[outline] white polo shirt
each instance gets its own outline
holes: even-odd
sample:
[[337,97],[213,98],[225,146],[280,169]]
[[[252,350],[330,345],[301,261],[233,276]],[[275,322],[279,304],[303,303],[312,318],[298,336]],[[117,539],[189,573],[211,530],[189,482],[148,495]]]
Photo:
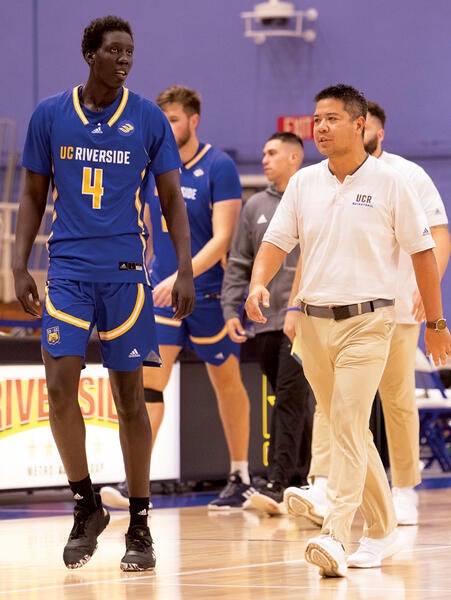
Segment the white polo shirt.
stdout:
[[[400,156],[383,151],[378,160],[382,161],[391,166],[404,176],[417,193],[427,218],[429,227],[444,225],[448,223],[445,207],[438,191],[429,175],[419,165]],[[412,298],[417,287],[415,275],[410,257],[402,250],[399,257],[398,280],[395,304],[397,323],[412,324],[417,323],[411,313],[413,306]]]
[[263,239],[289,253],[299,241],[303,262],[302,277],[297,298],[313,305],[350,304],[380,298],[395,299],[399,246],[411,254],[434,247],[426,217],[417,197],[397,171],[370,155],[361,166],[341,183],[330,171],[327,160],[300,170],[291,179]]

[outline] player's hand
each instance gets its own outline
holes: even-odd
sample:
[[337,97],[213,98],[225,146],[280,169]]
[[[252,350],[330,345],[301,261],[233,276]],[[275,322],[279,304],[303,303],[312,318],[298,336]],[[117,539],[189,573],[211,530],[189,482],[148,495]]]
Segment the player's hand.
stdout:
[[284,334],[289,338],[292,344],[295,337],[296,331],[296,323],[299,316],[299,311],[287,311],[285,317],[284,321],[283,330]]
[[37,287],[34,279],[27,270],[21,271],[14,270],[14,276],[15,290],[16,296],[25,312],[37,318],[42,318],[42,307],[39,298]]
[[226,325],[228,334],[232,341],[236,343],[242,343],[246,341],[247,337],[244,329],[238,317],[234,317],[226,320]]
[[153,298],[154,306],[159,307],[165,307],[173,305],[172,298],[173,289],[177,278],[177,273],[174,273],[163,280],[156,285],[153,291]]
[[260,323],[266,323],[267,319],[262,313],[259,305],[262,304],[262,306],[268,308],[270,305],[269,299],[270,295],[269,291],[262,285],[259,284],[252,287],[249,292],[245,305],[245,309],[249,318],[255,322]]
[[418,290],[413,293],[412,299],[413,305],[411,313],[414,318],[417,322],[421,322],[425,320],[426,317],[424,308],[422,298]]
[[171,303],[174,310],[173,319],[182,319],[190,314],[193,310],[195,306],[195,291],[192,273],[188,274],[184,274],[178,273],[176,277],[175,282],[172,288]]
[[448,356],[451,356],[451,335],[448,328],[441,331],[436,331],[425,327],[424,335],[426,355],[431,358],[436,366],[446,365]]

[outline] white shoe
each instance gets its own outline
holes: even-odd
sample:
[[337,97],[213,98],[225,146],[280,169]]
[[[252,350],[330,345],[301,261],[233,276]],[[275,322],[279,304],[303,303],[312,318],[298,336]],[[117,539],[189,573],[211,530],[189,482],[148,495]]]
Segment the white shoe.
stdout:
[[[105,486],[100,489],[100,493],[103,504],[111,508],[126,510],[129,510],[129,504],[128,487],[126,481],[125,481],[113,486]],[[151,500],[149,498],[149,510],[153,507]]]
[[284,502],[278,502],[271,498],[263,494],[256,492],[250,499],[250,506],[255,509],[266,514],[273,516],[279,515],[283,515],[287,514],[287,510]]
[[383,560],[402,550],[403,546],[402,538],[399,536],[398,531],[394,530],[391,534],[381,539],[377,539],[366,537],[361,538],[359,547],[357,551],[349,556],[347,560],[348,567],[355,568],[367,568],[380,567]]
[[287,507],[288,513],[297,517],[304,517],[317,525],[322,526],[327,508],[327,499],[325,490],[313,485],[314,486],[294,487],[290,487],[285,490],[284,495],[284,501]]
[[345,551],[341,543],[329,535],[322,534],[310,539],[307,544],[305,552],[305,557],[308,562],[319,567],[321,576],[328,577],[345,577],[347,572],[347,567]]
[[409,487],[405,487],[401,488],[397,487],[392,487],[392,494],[398,525],[418,525],[418,508],[417,510],[418,499],[417,495],[413,488]]

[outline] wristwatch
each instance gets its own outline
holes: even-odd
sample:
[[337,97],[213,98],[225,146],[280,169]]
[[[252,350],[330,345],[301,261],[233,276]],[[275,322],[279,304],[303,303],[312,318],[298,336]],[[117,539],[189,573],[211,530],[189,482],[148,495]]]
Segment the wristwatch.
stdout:
[[426,321],[426,327],[437,331],[441,331],[447,328],[447,322],[445,318],[440,318],[433,321]]

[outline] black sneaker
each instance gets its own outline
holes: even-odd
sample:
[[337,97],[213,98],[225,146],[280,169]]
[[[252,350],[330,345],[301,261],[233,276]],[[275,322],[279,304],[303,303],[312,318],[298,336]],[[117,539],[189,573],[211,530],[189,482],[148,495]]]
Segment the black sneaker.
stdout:
[[153,549],[153,543],[149,528],[136,525],[128,530],[125,535],[126,547],[126,552],[121,561],[120,568],[124,571],[145,571],[154,569],[156,562],[155,555]]
[[[115,486],[105,486],[100,489],[100,493],[103,504],[109,507],[119,509],[128,510],[129,506],[129,494],[127,482],[126,480],[119,483]],[[149,509],[152,509],[152,503],[149,499]],[[149,485],[149,493],[150,491],[150,483]]]
[[219,497],[208,504],[208,509],[216,510],[246,509],[250,504],[250,497],[257,492],[252,485],[244,484],[238,472],[234,472],[229,475],[227,484],[220,494]]
[[74,508],[74,524],[63,552],[63,559],[66,566],[70,569],[75,569],[81,567],[89,561],[97,547],[97,538],[106,527],[110,520],[109,512],[102,506],[101,502],[100,495],[96,494],[96,499],[98,508],[95,512],[89,513],[85,507],[76,505]]
[[271,515],[281,515],[287,512],[283,502],[284,487],[279,481],[270,481],[265,485],[258,489],[257,493],[252,496],[250,503],[252,507],[264,513]]

